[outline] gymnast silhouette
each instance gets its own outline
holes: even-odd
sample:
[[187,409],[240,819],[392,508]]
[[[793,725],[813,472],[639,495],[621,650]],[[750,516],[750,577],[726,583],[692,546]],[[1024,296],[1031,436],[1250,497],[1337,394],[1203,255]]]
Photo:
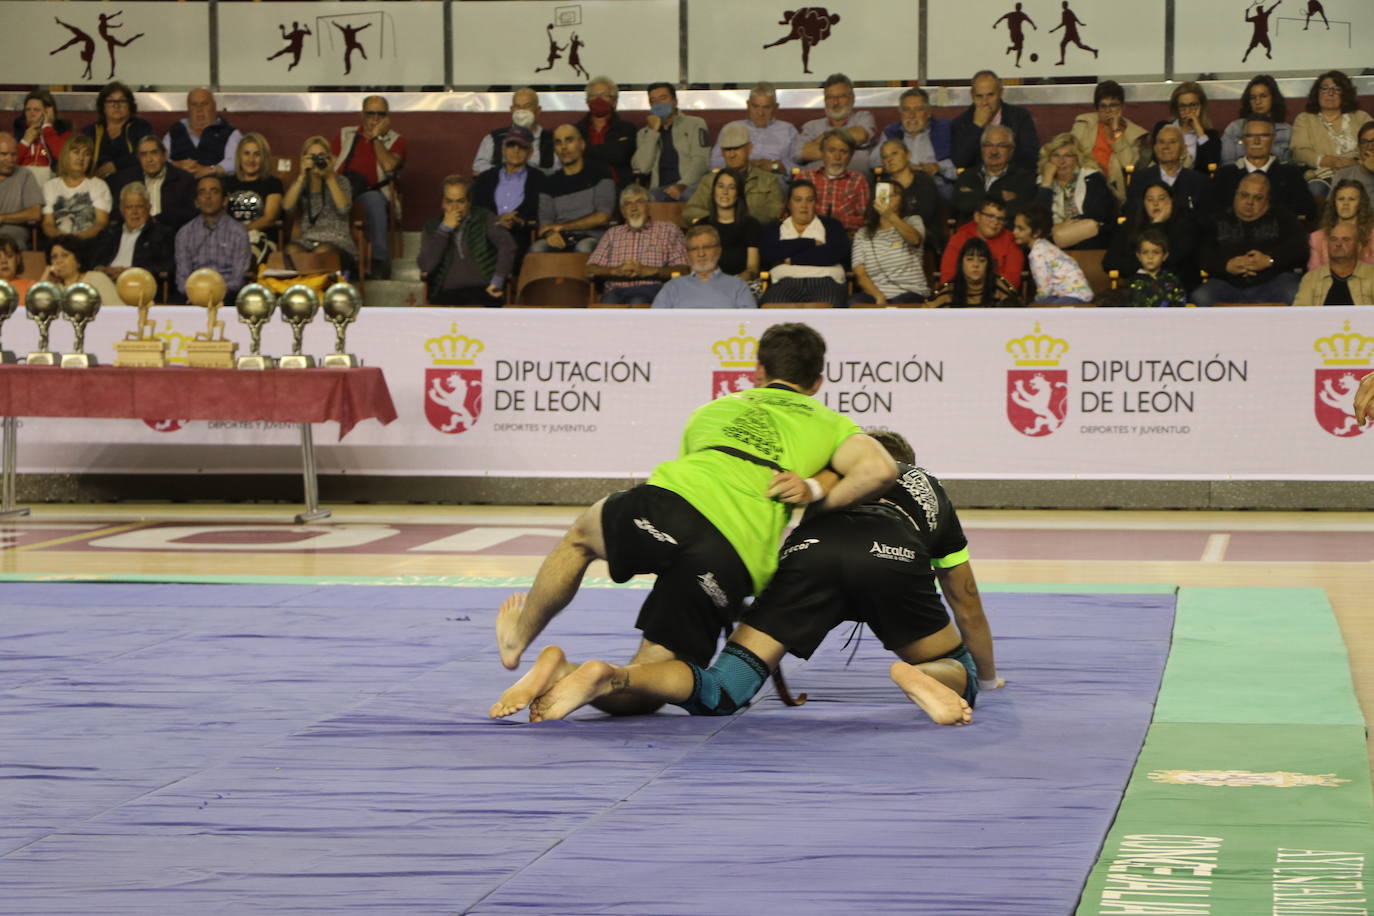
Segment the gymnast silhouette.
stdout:
[[994,31],[1001,22],[1006,21],[1009,29],[1011,44],[1004,53],[1011,54],[1014,50],[1016,55],[1015,66],[1019,68],[1025,40],[1023,26],[1028,23],[1032,28],[1038,30],[1036,25],[1027,14],[1022,11],[1023,3],[1017,2],[1014,10],[1006,13],[993,23],[992,27]]
[[558,45],[554,37],[553,32],[554,25],[551,23],[546,26],[546,32],[548,37],[549,47],[547,62],[545,66],[535,68],[534,72],[540,72],[552,69],[556,61],[561,58],[561,51],[565,50],[567,46],[562,46]]
[[802,45],[802,58],[804,73],[811,73],[809,66],[809,54],[812,47],[830,36],[833,25],[840,21],[840,16],[821,7],[806,7],[794,11],[790,10],[784,12],[784,17],[778,24],[791,26],[791,31],[786,36],[763,46],[764,50],[794,40],[799,40]]
[[344,53],[345,57],[345,75],[351,74],[351,58],[354,51],[358,51],[364,59],[368,59],[363,46],[356,38],[357,34],[373,25],[369,23],[359,27],[345,26],[336,22],[332,24],[343,32],[346,45]]
[[73,37],[63,45],[49,52],[50,57],[75,44],[81,43],[80,59],[85,63],[83,79],[92,79],[92,68],[95,46],[94,39],[86,32],[61,20],[60,18],[54,17],[56,22],[73,33]]
[[1246,14],[1245,21],[1253,23],[1253,32],[1251,41],[1242,59],[1244,63],[1250,54],[1256,47],[1263,46],[1266,52],[1266,57],[1272,59],[1272,47],[1269,35],[1269,19],[1274,10],[1281,4],[1282,0],[1278,0],[1266,10],[1261,2],[1256,3],[1252,15]]
[[288,43],[286,47],[266,59],[269,62],[285,54],[292,54],[292,61],[288,67],[288,71],[292,70],[299,63],[303,48],[304,38],[313,34],[308,26],[303,26],[294,19],[292,31],[287,32],[283,23],[278,25],[283,39]]
[[1063,0],[1060,25],[1050,30],[1050,34],[1063,28],[1064,32],[1060,44],[1061,59],[1055,65],[1064,65],[1067,45],[1071,43],[1081,49],[1091,51],[1096,59],[1098,55],[1098,49],[1083,44],[1079,35],[1078,26],[1087,24],[1078,19],[1069,7],[1068,0]]
[[115,57],[115,47],[126,47],[145,35],[145,33],[139,33],[126,40],[121,41],[112,34],[114,29],[120,28],[124,25],[113,21],[122,14],[122,10],[113,14],[100,14],[98,32],[106,43],[110,61],[110,78],[114,77],[116,68]]

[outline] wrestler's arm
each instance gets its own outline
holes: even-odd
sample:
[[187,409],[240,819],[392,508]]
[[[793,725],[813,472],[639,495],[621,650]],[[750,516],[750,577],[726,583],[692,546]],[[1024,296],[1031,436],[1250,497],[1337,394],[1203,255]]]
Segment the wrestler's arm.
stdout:
[[936,572],[942,592],[953,613],[957,627],[977,666],[980,682],[984,687],[993,686],[982,682],[995,681],[995,687],[1001,687],[1005,683],[996,674],[991,631],[983,609],[976,581],[970,563],[966,561],[956,566],[948,568],[937,568]]
[[859,503],[882,492],[895,481],[897,474],[896,464],[886,450],[875,439],[865,434],[857,433],[844,440],[831,458],[830,467],[842,477],[820,502],[823,509],[835,509]]

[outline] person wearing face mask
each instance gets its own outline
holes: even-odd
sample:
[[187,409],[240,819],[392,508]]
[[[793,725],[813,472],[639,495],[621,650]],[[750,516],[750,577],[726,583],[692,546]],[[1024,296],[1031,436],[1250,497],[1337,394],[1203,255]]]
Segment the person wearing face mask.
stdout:
[[957,170],[951,158],[951,121],[932,117],[929,96],[925,89],[914,87],[903,92],[899,99],[900,120],[884,129],[883,140],[900,140],[906,146],[910,168],[931,177],[944,200],[953,200]]
[[483,137],[473,162],[473,174],[479,176],[491,168],[502,164],[505,134],[513,127],[523,128],[531,137],[531,155],[527,164],[544,173],[551,173],[560,167],[554,151],[552,131],[545,131],[537,121],[541,112],[538,95],[534,89],[528,86],[519,88],[513,93],[511,105],[511,124],[497,128]]
[[575,124],[585,141],[585,156],[590,161],[605,167],[610,173],[617,189],[624,187],[633,177],[632,160],[636,147],[636,128],[630,123],[620,118],[616,110],[619,92],[616,83],[608,77],[599,76],[591,79],[586,86],[587,115]]
[[681,113],[677,108],[676,90],[669,82],[659,82],[648,86],[648,98],[651,106],[646,126],[638,131],[632,165],[635,173],[649,176],[649,186],[654,200],[685,201],[707,170],[710,144],[705,122],[699,118]]
[[827,77],[822,86],[825,109],[825,117],[805,123],[794,143],[792,159],[799,165],[804,167],[820,163],[825,159],[821,140],[828,131],[837,129],[845,131],[853,141],[854,152],[848,167],[866,177],[872,172],[868,153],[879,134],[871,111],[855,111],[855,94],[852,81],[842,72]]

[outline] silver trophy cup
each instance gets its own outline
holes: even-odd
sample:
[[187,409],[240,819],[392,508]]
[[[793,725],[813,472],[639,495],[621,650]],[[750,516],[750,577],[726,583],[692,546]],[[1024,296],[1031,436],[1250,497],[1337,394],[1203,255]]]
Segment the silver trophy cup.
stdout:
[[74,325],[74,352],[62,355],[60,365],[64,368],[87,368],[97,363],[95,357],[84,352],[84,336],[87,325],[93,321],[101,306],[101,296],[93,286],[84,282],[70,284],[62,293],[61,308],[64,317]]
[[39,328],[38,350],[28,354],[26,361],[28,365],[41,365],[52,366],[58,364],[59,354],[53,352],[48,349],[48,337],[51,323],[62,313],[62,289],[51,281],[41,281],[30,287],[25,297],[25,307],[29,318],[35,321]]
[[253,369],[258,370],[274,368],[277,364],[275,358],[260,354],[260,339],[263,326],[269,321],[277,306],[277,298],[266,286],[254,283],[243,287],[236,297],[235,306],[239,316],[239,322],[248,325],[250,332],[250,354],[238,358],[236,364],[238,369]]
[[301,354],[303,332],[305,327],[314,317],[320,306],[320,297],[315,290],[304,284],[295,284],[287,289],[278,299],[278,303],[283,321],[291,325],[293,334],[293,344],[292,353],[281,357],[279,361],[280,368],[287,369],[314,368],[316,364],[314,357]]
[[[0,278],[0,327],[12,315],[19,305],[19,296],[13,285],[7,281]],[[13,363],[17,361],[14,353],[0,347],[0,363]]]
[[355,321],[362,306],[362,300],[358,289],[350,283],[336,283],[329,287],[324,294],[323,309],[328,321],[333,324],[336,332],[336,344],[334,352],[323,357],[322,365],[327,368],[353,368],[362,365],[361,360],[354,355],[345,352],[345,338],[347,326]]

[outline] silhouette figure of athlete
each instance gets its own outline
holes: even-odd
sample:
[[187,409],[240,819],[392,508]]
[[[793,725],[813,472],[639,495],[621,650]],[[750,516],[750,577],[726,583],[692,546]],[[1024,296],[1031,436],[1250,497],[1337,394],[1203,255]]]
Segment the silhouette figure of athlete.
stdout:
[[1330,26],[1322,4],[1319,0],[1308,0],[1304,30],[1308,30],[1313,14],[1320,15],[1324,23],[1327,30],[1330,30]]
[[1025,40],[1023,28],[1024,24],[1028,24],[1034,29],[1039,29],[1027,13],[1022,12],[1022,3],[1016,2],[1014,10],[1006,13],[993,23],[992,28],[995,31],[1000,23],[1007,22],[1011,43],[1004,53],[1010,54],[1014,51],[1016,55],[1015,66],[1019,68]]
[[139,33],[125,40],[121,41],[111,33],[116,29],[124,26],[114,21],[118,16],[123,15],[121,10],[111,14],[100,14],[98,32],[107,45],[110,62],[109,78],[113,78],[116,70],[115,47],[126,47],[145,35],[145,33]]
[[1087,25],[1077,17],[1069,7],[1068,0],[1063,0],[1062,5],[1061,24],[1050,30],[1050,34],[1063,28],[1064,32],[1060,44],[1061,59],[1055,65],[1064,65],[1067,45],[1071,43],[1083,50],[1091,51],[1096,59],[1098,55],[1098,49],[1083,44],[1078,31],[1078,27]]
[[833,26],[840,21],[840,16],[821,7],[806,7],[794,11],[790,10],[785,11],[778,25],[791,25],[791,31],[784,37],[763,46],[764,50],[794,40],[799,40],[802,45],[802,58],[804,73],[811,73],[809,66],[809,54],[812,47],[829,37]]
[[287,42],[287,46],[265,60],[270,62],[283,55],[292,54],[292,61],[288,67],[288,71],[292,70],[299,63],[302,52],[304,38],[313,34],[308,25],[303,26],[298,22],[293,20],[292,29],[289,33],[283,24],[278,24],[283,40]]
[[1261,2],[1256,2],[1252,14],[1245,15],[1245,21],[1253,23],[1253,32],[1251,41],[1242,59],[1244,63],[1250,54],[1256,47],[1263,46],[1266,52],[1266,57],[1272,59],[1272,47],[1269,36],[1269,19],[1274,10],[1281,4],[1282,0],[1278,0],[1266,10]]
[[336,21],[333,25],[343,33],[346,45],[344,53],[345,59],[345,75],[351,74],[351,60],[354,50],[358,51],[364,59],[369,59],[363,46],[357,39],[357,34],[373,25],[370,23],[356,27],[340,25]]
[[82,30],[54,17],[56,22],[73,33],[73,37],[63,45],[49,52],[50,57],[76,44],[81,43],[80,59],[85,63],[83,79],[92,79],[92,68],[95,46],[94,39]]
[[585,79],[589,79],[589,74],[582,65],[580,59],[580,49],[586,45],[580,38],[577,33],[573,33],[570,41],[568,63],[573,70],[578,73]]
[[562,46],[558,45],[553,34],[554,25],[551,23],[546,26],[546,32],[548,37],[549,47],[547,62],[545,66],[535,68],[534,72],[540,72],[552,69],[556,61],[562,56],[560,52],[566,50],[567,46]]

